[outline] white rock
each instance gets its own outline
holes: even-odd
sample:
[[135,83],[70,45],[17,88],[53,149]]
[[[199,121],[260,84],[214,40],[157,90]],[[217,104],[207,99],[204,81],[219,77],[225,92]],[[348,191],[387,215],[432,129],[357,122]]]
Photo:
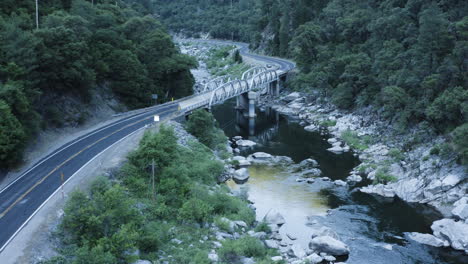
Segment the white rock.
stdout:
[[329,262],[332,262],[336,260],[336,258],[332,256],[327,255],[323,257],[323,259]]
[[456,207],[463,204],[468,204],[468,197],[466,196],[461,198],[452,205],[455,207]]
[[304,249],[301,245],[297,244],[293,244],[291,247],[290,254],[298,258],[302,258],[306,257],[306,253]]
[[276,240],[265,240],[264,242],[266,246],[266,247],[275,249],[279,248],[278,244]]
[[444,246],[444,241],[430,234],[425,234],[414,232],[408,234],[409,238],[422,244],[424,244],[436,247],[440,247]]
[[362,177],[358,175],[353,174],[347,177],[347,181],[354,182],[360,182],[362,181]]
[[319,263],[323,261],[323,258],[317,254],[315,253],[314,253],[310,255],[305,258],[312,264],[316,264]]
[[289,239],[294,240],[298,239],[297,238],[297,237],[289,233],[286,234],[286,235]]
[[314,238],[313,238],[309,245],[310,248],[317,251],[324,252],[331,255],[336,255],[340,256],[343,255],[347,255],[349,254],[349,250],[348,246],[344,243],[332,237],[328,236],[319,236]]
[[236,141],[243,139],[242,138],[242,136],[235,136],[232,138]]
[[242,156],[235,156],[231,159],[239,161],[246,160],[246,158]]
[[447,190],[453,187],[458,184],[461,180],[458,175],[454,174],[448,174],[442,181],[442,188],[445,190]]
[[293,92],[286,96],[281,99],[281,100],[285,102],[289,102],[293,101],[297,99],[302,96],[297,92]]
[[319,130],[319,127],[313,124],[309,124],[311,125],[304,127],[304,131],[305,130],[309,132],[315,132]]
[[217,262],[219,259],[218,255],[215,253],[209,253],[208,255],[208,259],[213,262]]
[[251,162],[247,160],[243,159],[245,160],[240,160],[239,162],[239,166],[242,167],[246,167],[251,165]]
[[457,217],[464,220],[464,219],[468,219],[468,204],[460,204],[451,211],[452,214]]
[[317,177],[321,176],[322,172],[320,169],[316,168],[311,168],[313,169],[308,169],[301,172],[301,176],[306,178]]
[[232,221],[239,227],[247,227],[247,223],[243,221]]
[[339,141],[335,138],[329,138],[327,141],[328,143],[333,144]]
[[347,184],[347,183],[341,180],[335,180],[334,183],[335,185],[342,186],[346,186]]
[[275,257],[271,257],[271,260],[275,262],[278,262],[283,260],[283,257],[281,256],[273,256]]
[[257,152],[253,154],[252,153],[252,157],[255,159],[264,160],[271,159],[272,157],[272,155],[264,152]]
[[393,189],[389,186],[381,184],[376,184],[378,185],[371,185],[360,188],[359,191],[370,194],[375,194],[391,198],[395,196],[395,193]]
[[299,163],[299,168],[302,169],[306,169],[315,168],[319,165],[317,161],[313,159],[309,158],[304,160]]
[[338,235],[330,228],[325,226],[320,226],[322,227],[312,229],[311,238],[313,238],[321,236],[328,236],[332,237],[336,239],[338,239]]
[[344,149],[342,147],[338,146],[334,146],[331,148],[329,148],[326,150],[336,154],[340,154],[344,152]]
[[252,147],[256,145],[257,144],[253,141],[249,140],[238,140],[237,142],[236,140],[236,144],[240,147]]
[[452,219],[443,219],[436,221],[430,226],[433,231],[435,236],[439,238],[444,240],[448,240],[450,244],[454,249],[461,250],[465,250],[466,253],[468,253],[468,224],[461,221],[455,221]]
[[239,184],[245,183],[249,178],[249,173],[247,169],[246,168],[242,168],[235,171],[233,177],[232,177],[235,182]]
[[152,262],[148,260],[138,260],[132,263],[133,264],[152,264]]
[[272,210],[265,216],[264,221],[269,224],[274,224],[280,226],[284,224],[285,222],[285,220],[283,216],[278,212]]

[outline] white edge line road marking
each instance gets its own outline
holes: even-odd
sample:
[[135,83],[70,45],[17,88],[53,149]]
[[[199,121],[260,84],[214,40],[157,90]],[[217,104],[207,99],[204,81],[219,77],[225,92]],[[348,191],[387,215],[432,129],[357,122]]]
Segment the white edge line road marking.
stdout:
[[147,128],[148,127],[144,126],[122,138],[105,149],[96,155],[90,160],[81,167],[71,176],[50,195],[33,213],[20,227],[5,243],[0,249],[0,254],[23,228],[28,224],[30,220],[34,217],[57,192],[61,190],[61,187],[68,183],[77,173],[78,173],[85,167],[99,156],[110,148],[124,140],[134,134],[143,129]]
[[128,118],[124,118],[114,123],[112,123],[100,128],[85,135],[81,138],[77,140],[68,142],[63,145],[52,152],[52,153],[45,157],[38,163],[26,171],[5,187],[4,188],[0,190],[0,194],[4,192],[6,190],[12,185],[38,166],[63,151],[77,143],[103,130],[119,124],[123,122],[131,120],[140,117],[145,114],[149,112],[154,109],[152,109],[147,111]]

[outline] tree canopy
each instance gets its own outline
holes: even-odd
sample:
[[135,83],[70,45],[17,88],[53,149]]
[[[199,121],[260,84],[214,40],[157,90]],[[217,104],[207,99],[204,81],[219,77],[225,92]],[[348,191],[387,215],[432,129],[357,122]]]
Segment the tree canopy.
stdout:
[[14,163],[20,159],[24,141],[40,129],[50,126],[58,126],[68,118],[62,108],[69,97],[69,104],[78,102],[81,107],[89,102],[94,91],[105,91],[109,88],[118,99],[129,108],[145,107],[152,103],[151,94],[157,94],[160,102],[191,95],[194,81],[189,69],[197,65],[195,60],[180,53],[165,29],[153,14],[153,6],[150,0],[57,0],[39,1],[39,29],[36,29],[34,1],[13,1],[8,0],[0,2],[0,97],[2,113],[0,123],[4,126],[14,126],[16,130],[7,135],[2,128],[0,156],[9,157],[10,161],[0,158],[0,167],[5,167]]

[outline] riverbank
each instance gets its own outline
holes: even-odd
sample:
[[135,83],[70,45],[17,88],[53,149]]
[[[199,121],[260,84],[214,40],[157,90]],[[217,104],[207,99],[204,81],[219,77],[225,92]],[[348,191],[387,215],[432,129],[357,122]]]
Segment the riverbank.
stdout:
[[468,227],[466,220],[467,197],[466,192],[468,184],[466,170],[463,166],[456,164],[454,156],[444,152],[444,138],[425,133],[423,127],[415,128],[405,133],[401,133],[396,128],[372,115],[370,109],[364,109],[353,113],[340,111],[325,99],[318,96],[303,95],[299,93],[284,94],[278,99],[259,101],[260,108],[270,106],[280,113],[296,119],[301,123],[306,131],[317,131],[331,136],[329,142],[334,146],[328,150],[334,153],[352,151],[358,156],[362,163],[352,171],[347,179],[348,183],[358,182],[364,179],[370,180],[373,184],[360,188],[360,191],[390,198],[398,197],[408,202],[415,202],[433,205],[448,218],[433,223],[434,236],[414,234],[413,238],[424,243],[439,246],[449,245],[458,250],[467,250],[468,243],[466,234]]

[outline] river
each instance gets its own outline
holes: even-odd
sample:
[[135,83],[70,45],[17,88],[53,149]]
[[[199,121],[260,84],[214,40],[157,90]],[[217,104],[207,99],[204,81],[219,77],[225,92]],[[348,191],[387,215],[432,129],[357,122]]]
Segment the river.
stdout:
[[[295,236],[300,244],[307,248],[313,226],[310,222],[316,222],[332,228],[350,248],[350,254],[345,263],[374,263],[393,264],[400,263],[449,264],[468,263],[468,257],[461,252],[445,248],[436,248],[420,244],[407,238],[406,232],[430,233],[432,222],[443,217],[431,207],[418,204],[409,204],[399,199],[390,199],[369,195],[354,190],[360,185],[349,187],[339,187],[329,182],[316,181],[312,184],[300,182],[280,169],[261,166],[253,166],[248,169],[251,176],[248,182],[241,186],[231,183],[227,183],[234,189],[244,188],[257,209],[257,219],[261,220],[272,208],[285,216],[286,224],[280,228],[280,233]],[[340,179],[344,180],[352,169],[359,164],[359,160],[350,152],[338,155],[325,150],[330,147],[326,136],[305,131],[300,125],[270,110],[262,112],[258,108],[254,127],[246,125],[242,127],[237,125],[233,99],[225,103],[214,108],[213,113],[220,126],[228,137],[239,135],[257,142],[258,145],[241,153],[245,156],[254,152],[261,151],[276,155],[290,156],[297,163],[309,157],[317,160],[324,175],[334,180]]]

